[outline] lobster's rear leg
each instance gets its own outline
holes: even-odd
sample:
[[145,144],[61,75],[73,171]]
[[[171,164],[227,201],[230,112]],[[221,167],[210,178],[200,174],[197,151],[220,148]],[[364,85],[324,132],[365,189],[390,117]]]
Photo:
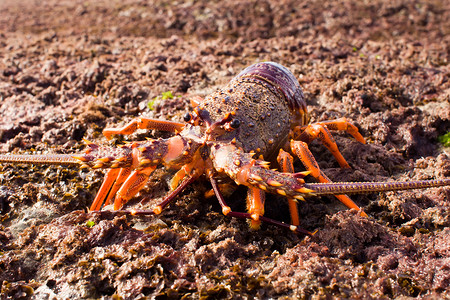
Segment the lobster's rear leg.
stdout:
[[173,132],[180,131],[184,128],[185,124],[176,122],[161,120],[145,118],[135,118],[123,127],[119,128],[107,128],[103,130],[104,136],[109,140],[113,134],[130,134],[134,132],[138,129],[153,129],[163,131]]
[[[320,169],[315,159],[309,149],[307,144],[302,141],[296,141],[292,140],[290,145],[292,150],[299,158],[308,171],[310,171],[312,176],[316,178],[319,182],[324,183],[330,183],[331,181]],[[360,211],[361,215],[367,216],[359,207],[359,206],[352,201],[347,195],[335,195],[336,198],[349,208],[353,208]]]
[[353,136],[356,140],[364,144],[365,144],[365,141],[362,135],[359,133],[358,128],[351,123],[345,118],[338,118],[340,119],[317,122],[309,125],[303,126],[297,126],[294,128],[295,138],[293,139],[298,139],[298,136],[302,133],[305,128],[311,125],[320,125],[325,126],[330,130],[340,131],[344,131],[348,133]]
[[317,138],[319,138],[324,146],[326,146],[336,159],[342,168],[351,168],[339,151],[337,145],[332,136],[329,130],[337,130],[344,131],[350,134],[358,141],[362,143],[365,143],[364,139],[356,127],[352,124],[345,118],[341,118],[336,120],[319,122],[312,124],[304,126],[298,126],[294,128],[294,139],[302,141],[308,144]]
[[298,140],[302,141],[308,144],[314,140],[314,139],[319,138],[324,146],[329,150],[336,159],[342,168],[350,168],[348,163],[339,151],[337,145],[332,136],[329,132],[326,126],[318,124],[311,124],[303,128],[303,132],[299,135]]
[[353,136],[356,140],[364,144],[365,144],[365,141],[363,137],[359,132],[358,128],[351,123],[345,118],[338,118],[340,119],[333,120],[323,121],[315,123],[315,124],[319,124],[325,126],[330,130],[333,130],[344,131],[348,133]]

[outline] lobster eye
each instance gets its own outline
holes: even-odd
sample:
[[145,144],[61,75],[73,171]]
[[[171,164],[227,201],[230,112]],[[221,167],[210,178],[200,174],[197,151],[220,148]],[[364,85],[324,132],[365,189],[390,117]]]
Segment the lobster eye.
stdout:
[[240,126],[240,121],[237,119],[233,119],[230,123],[230,127],[236,129]]
[[183,117],[183,118],[185,122],[189,122],[190,121],[192,116],[191,115],[188,111]]

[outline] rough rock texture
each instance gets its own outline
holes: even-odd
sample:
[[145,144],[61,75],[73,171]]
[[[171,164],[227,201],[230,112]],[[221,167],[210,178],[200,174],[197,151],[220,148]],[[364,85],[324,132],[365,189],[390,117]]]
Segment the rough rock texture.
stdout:
[[[358,0],[322,1],[215,1],[58,1],[4,0],[0,4],[0,147],[1,153],[76,153],[84,148],[83,138],[98,143],[109,143],[100,133],[105,126],[118,126],[139,115],[179,121],[190,108],[190,99],[207,94],[222,86],[247,65],[260,61],[275,61],[289,67],[303,87],[313,122],[345,117],[357,124],[368,144],[362,145],[340,133],[334,134],[340,149],[353,169],[343,171],[328,151],[317,142],[311,148],[324,172],[335,181],[370,181],[444,178],[450,175],[450,153],[438,141],[438,137],[448,133],[450,121],[450,3],[446,1],[375,0],[367,4]],[[300,204],[302,227],[319,232],[313,237],[296,236],[284,230],[265,225],[258,231],[251,231],[245,222],[223,216],[215,198],[206,199],[203,194],[211,188],[201,180],[192,185],[158,217],[136,217],[115,215],[107,211],[97,214],[85,213],[104,177],[101,171],[79,171],[76,167],[0,165],[0,283],[2,299],[108,298],[114,295],[127,299],[149,296],[161,298],[292,298],[392,298],[397,297],[450,298],[450,205],[448,188],[351,196],[371,217],[363,218],[344,208],[334,197],[323,197]],[[142,204],[149,208],[164,196],[170,171],[157,170],[144,194],[152,199]],[[289,222],[287,204],[283,198],[271,196],[267,198],[267,216]],[[239,189],[228,199],[234,210],[244,210],[245,189]],[[141,131],[117,142],[163,136],[168,134]]]

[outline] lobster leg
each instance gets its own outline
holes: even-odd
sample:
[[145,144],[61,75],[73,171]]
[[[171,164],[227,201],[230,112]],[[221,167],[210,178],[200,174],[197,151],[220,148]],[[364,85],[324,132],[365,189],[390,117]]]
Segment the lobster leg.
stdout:
[[119,189],[125,181],[129,176],[133,168],[127,167],[129,168],[110,169],[107,173],[101,187],[96,196],[90,208],[90,211],[100,210],[103,204],[110,204],[111,200],[116,194]]
[[[330,183],[331,181],[320,169],[317,163],[309,149],[307,143],[301,141],[297,141],[291,140],[291,148],[293,152],[298,156],[308,171],[310,171],[312,176],[316,178],[319,182],[324,183]],[[335,195],[336,198],[349,208],[353,208],[359,211],[363,216],[367,216],[348,196],[344,195]]]
[[185,124],[183,123],[145,118],[135,118],[123,127],[117,128],[105,128],[103,131],[104,136],[109,140],[113,134],[130,134],[134,132],[138,129],[154,129],[162,131],[166,131],[173,132],[180,131],[184,128]]
[[[348,133],[353,136],[356,140],[364,144],[365,144],[365,141],[362,135],[359,133],[358,128],[351,123],[345,118],[338,118],[340,119],[317,122],[313,125],[319,125],[326,126],[328,130],[344,131]],[[302,133],[305,128],[309,126],[314,124],[310,124],[310,125],[302,126],[298,126],[294,128],[294,132],[296,135],[297,138]]]
[[116,197],[114,203],[114,211],[119,209],[134,196],[144,187],[148,179],[151,174],[156,168],[156,166],[149,166],[144,168],[133,171],[127,178],[120,188],[117,192]]
[[[247,219],[251,220],[251,224],[255,223],[254,217],[252,213],[248,213],[238,212],[231,211],[231,209],[227,204],[225,200],[218,187],[216,180],[211,176],[209,178],[217,198],[222,208],[222,213],[227,216],[242,219]],[[312,235],[316,232],[312,233],[298,226],[288,224],[265,217],[261,214],[258,218],[258,222],[265,222],[265,223],[288,229],[298,234]],[[258,226],[259,229],[259,223]]]
[[116,180],[120,171],[120,169],[110,169],[107,173],[103,182],[92,204],[91,203],[90,211],[94,211],[99,210],[104,202],[105,198],[107,197],[109,192],[110,192],[111,188]]
[[205,166],[204,161],[201,157],[199,152],[196,152],[193,157],[193,159],[190,163],[183,165],[179,171],[175,174],[171,181],[170,185],[171,191],[160,204],[157,205],[153,210],[154,213],[157,214],[161,213],[164,207],[168,205],[185,187],[195,181],[200,175],[204,173]]
[[[283,172],[290,173],[294,173],[293,158],[290,154],[285,151],[281,149],[280,148],[279,156],[278,154],[277,160],[279,164],[282,171]],[[291,223],[296,226],[300,225],[299,215],[298,212],[297,201],[292,198],[288,198],[288,202],[290,213],[291,219]]]
[[344,131],[348,133],[353,136],[356,140],[364,144],[365,144],[365,141],[362,135],[359,133],[358,128],[351,123],[345,118],[338,118],[340,119],[325,121],[318,122],[315,124],[319,124],[325,126],[330,130],[333,130]]
[[110,192],[104,202],[107,204],[109,204],[112,202],[111,201],[116,194],[117,192],[132,172],[132,168],[122,168],[119,173],[112,187]]
[[318,137],[321,141],[323,145],[324,144],[333,155],[336,159],[342,168],[350,168],[350,167],[339,151],[337,146],[329,130],[337,130],[344,131],[350,134],[358,141],[362,143],[365,143],[364,139],[356,127],[352,124],[345,118],[341,118],[336,120],[319,122],[312,124],[304,126],[298,126],[294,128],[294,139],[302,141],[308,144]]
[[197,179],[198,178],[192,175],[188,175],[190,176],[182,182],[179,186],[168,194],[158,205],[151,210],[137,210],[133,209],[129,210],[118,210],[114,212],[119,213],[124,213],[134,215],[156,215],[161,213],[165,206],[166,206],[175,199],[176,196],[187,186]]
[[[177,182],[175,183],[172,182],[171,187],[171,192],[156,206],[151,210],[129,210],[131,211],[122,210],[122,212],[129,213],[133,215],[149,215],[160,214],[165,207],[171,202],[175,199],[175,198],[185,187],[189,185],[197,179],[203,171],[203,163],[198,161],[194,161],[190,163],[183,166],[181,170],[177,172],[178,176],[175,181]],[[134,174],[131,174],[127,180],[124,184],[124,187],[127,183],[129,179],[132,182],[136,179],[130,179]],[[148,171],[150,175],[156,167],[147,167],[153,169]],[[138,189],[140,190],[145,185],[146,179],[143,186]],[[129,197],[131,198],[136,194],[135,193]],[[118,193],[119,194],[121,193],[122,187]],[[196,169],[195,167],[199,167],[201,169]],[[189,172],[186,171],[189,170]]]
[[338,162],[342,168],[350,168],[350,167],[345,159],[339,151],[337,145],[329,131],[325,125],[317,124],[312,124],[305,126],[307,127],[302,128],[303,132],[299,135],[297,139],[304,142],[308,144],[314,140],[314,139],[319,138],[324,146],[331,152]]
[[257,188],[249,187],[248,191],[247,200],[247,210],[251,217],[250,227],[255,230],[259,229],[261,224],[260,217],[264,215],[265,192]]

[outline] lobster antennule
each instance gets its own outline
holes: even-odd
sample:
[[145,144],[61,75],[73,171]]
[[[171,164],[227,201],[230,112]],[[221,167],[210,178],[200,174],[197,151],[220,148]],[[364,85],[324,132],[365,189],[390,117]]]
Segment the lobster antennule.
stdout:
[[33,155],[29,154],[19,155],[10,155],[0,154],[0,163],[23,164],[37,164],[60,165],[77,165],[81,162],[73,156],[75,155],[65,154],[45,154]]
[[450,186],[450,178],[443,179],[410,181],[404,182],[344,182],[322,183],[305,183],[303,187],[312,190],[311,195],[324,195],[347,194],[355,194],[377,192],[381,192],[401,190],[416,189],[428,188],[444,186]]

